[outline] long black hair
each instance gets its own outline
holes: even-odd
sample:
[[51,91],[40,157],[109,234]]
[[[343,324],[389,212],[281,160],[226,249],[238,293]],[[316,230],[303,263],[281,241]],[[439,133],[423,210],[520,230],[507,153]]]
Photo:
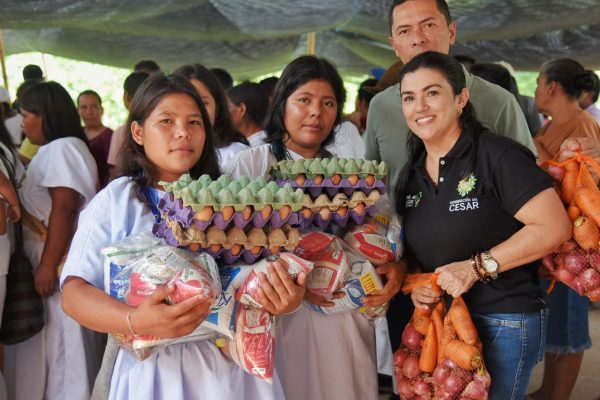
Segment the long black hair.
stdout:
[[[458,96],[466,86],[466,80],[462,65],[452,57],[438,52],[428,51],[415,57],[403,67],[399,74],[400,88],[404,79],[407,74],[424,68],[436,70],[444,76],[452,88],[454,96]],[[400,174],[396,187],[396,209],[401,216],[405,209],[405,198],[409,176],[414,164],[425,151],[424,142],[410,130],[407,140],[407,161]],[[479,137],[485,129],[476,117],[475,111],[471,103],[467,102],[459,118],[459,125],[462,131],[472,135],[473,149],[467,167],[461,174],[463,178],[468,177],[473,171],[477,162]]]
[[64,87],[55,81],[41,82],[36,83],[24,90],[18,99],[18,105],[20,109],[27,111],[41,117],[42,121],[42,129],[43,135],[48,143],[59,138],[72,137],[78,138],[88,144],[88,139],[80,122],[80,118],[74,103],[72,99]]
[[239,142],[247,145],[249,144],[245,137],[233,127],[230,114],[227,105],[227,99],[225,91],[217,77],[203,65],[197,64],[181,66],[173,74],[185,77],[189,81],[195,79],[201,82],[206,86],[214,100],[216,105],[216,112],[214,124],[212,128],[214,145],[218,148],[227,146],[234,142]]
[[299,87],[313,80],[323,80],[331,84],[337,103],[337,115],[331,131],[327,137],[321,145],[322,150],[320,156],[329,156],[329,153],[322,148],[334,140],[335,128],[342,120],[342,111],[346,97],[346,93],[342,79],[333,64],[325,59],[307,55],[299,57],[286,66],[275,87],[265,122],[265,130],[267,135],[265,142],[270,143],[273,154],[280,161],[289,157],[283,140],[287,132],[284,121],[286,103],[289,96]]
[[186,78],[175,75],[166,76],[162,73],[158,72],[149,76],[138,89],[133,99],[125,128],[125,140],[118,159],[118,175],[131,177],[135,183],[142,187],[151,185],[156,179],[156,169],[147,158],[143,146],[135,142],[132,135],[131,126],[134,121],[142,125],[161,101],[168,95],[181,93],[190,96],[197,105],[200,110],[205,131],[205,142],[200,159],[189,171],[190,175],[195,179],[204,174],[210,175],[212,179],[217,179],[220,175],[216,153],[213,145],[211,125],[201,97]]

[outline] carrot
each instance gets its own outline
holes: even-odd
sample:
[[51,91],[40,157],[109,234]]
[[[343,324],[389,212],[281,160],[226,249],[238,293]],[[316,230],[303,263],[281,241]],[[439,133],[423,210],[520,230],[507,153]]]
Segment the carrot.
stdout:
[[566,162],[565,167],[565,174],[562,181],[562,189],[561,198],[566,205],[570,203],[576,188],[577,180],[579,172],[579,163],[574,159],[573,159]]
[[443,301],[439,301],[436,305],[433,311],[433,313],[439,313],[440,318],[444,313],[444,311],[445,305]]
[[482,366],[482,359],[480,351],[475,346],[464,343],[458,340],[454,340],[446,345],[444,353],[448,358],[456,363],[460,367],[468,371],[481,368]]
[[405,294],[411,293],[414,289],[429,285],[431,285],[432,289],[441,292],[441,288],[437,284],[437,274],[433,273],[420,273],[416,274],[410,274],[406,276],[402,284],[401,290]]
[[425,315],[416,315],[418,316],[413,315],[413,325],[414,327],[417,331],[418,332],[423,335],[427,335],[429,326],[430,326],[431,322],[429,318]]
[[422,346],[421,353],[419,361],[419,368],[424,372],[433,372],[437,364],[437,339],[434,324],[429,324],[428,330]]
[[581,214],[581,209],[578,207],[572,204],[567,208],[567,213],[569,218],[571,222],[574,222]]
[[597,187],[593,186],[594,187],[585,186],[587,187],[581,187],[575,192],[574,197],[575,204],[582,210],[583,214],[592,219],[596,225],[600,225],[600,192]]
[[434,326],[436,334],[437,342],[438,355],[437,360],[438,365],[443,362],[442,351],[441,352],[442,347],[442,343],[443,323],[441,315],[442,314],[437,312],[437,306],[433,313],[431,317],[432,325]]
[[452,341],[456,339],[456,333],[453,327],[449,316],[445,317],[443,323],[443,328],[441,336],[441,347],[439,350],[440,356],[442,359],[445,357],[446,349],[446,345]]
[[455,298],[451,307],[450,306],[449,314],[453,326],[456,331],[459,338],[466,343],[473,346],[478,340],[477,332],[465,303],[461,296],[460,297]]
[[577,182],[576,186],[576,190],[579,188],[588,186],[591,187],[595,187],[596,185],[594,180],[591,175],[587,166],[584,162],[580,166]]
[[573,236],[575,240],[579,245],[579,246],[585,250],[592,250],[597,251],[599,250],[600,232],[596,224],[588,218],[584,217],[578,217],[573,223]]

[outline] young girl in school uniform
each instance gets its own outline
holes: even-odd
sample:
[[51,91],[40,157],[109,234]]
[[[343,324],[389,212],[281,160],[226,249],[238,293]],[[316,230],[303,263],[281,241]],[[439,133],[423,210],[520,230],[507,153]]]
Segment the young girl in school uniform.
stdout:
[[[173,181],[186,171],[196,178],[205,173],[216,179],[220,174],[215,151],[212,144],[211,125],[201,98],[191,84],[183,77],[157,74],[150,77],[140,88],[133,101],[127,125],[125,142],[121,155],[120,176],[99,193],[82,214],[62,276],[64,310],[81,324],[97,331],[155,336],[161,338],[179,337],[192,332],[207,316],[211,302],[194,298],[176,305],[166,305],[163,301],[173,288],[162,287],[135,308],[119,302],[104,293],[101,249],[132,234],[151,231],[157,212],[153,200],[160,192],[158,181]],[[170,345],[141,362],[120,349],[112,370],[108,398],[113,399],[283,399],[278,381],[274,381],[273,387],[257,379],[245,377],[245,373],[225,357],[211,341],[197,341],[189,343]],[[298,307],[304,294],[304,287],[294,284],[283,269],[278,264],[270,275],[271,285],[265,281],[265,294],[274,313],[286,313]]]

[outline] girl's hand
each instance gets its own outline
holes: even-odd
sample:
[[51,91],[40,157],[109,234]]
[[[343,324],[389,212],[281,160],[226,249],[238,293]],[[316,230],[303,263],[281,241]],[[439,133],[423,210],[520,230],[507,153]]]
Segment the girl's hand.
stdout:
[[165,303],[165,298],[174,292],[176,286],[159,286],[153,294],[149,296],[134,310],[130,316],[131,327],[137,335],[150,335],[159,338],[175,338],[184,336],[194,331],[204,320],[210,312],[210,307],[215,299],[207,299],[199,297],[194,297],[174,305],[169,305]]
[[281,258],[276,261],[267,263],[268,275],[260,272],[259,277],[261,286],[258,290],[259,300],[263,307],[270,313],[274,315],[289,313],[296,310],[300,305],[305,295],[306,287],[307,274],[303,272],[299,273],[295,284],[284,265],[285,262]]
[[374,294],[366,296],[364,300],[364,305],[367,307],[373,307],[385,304],[391,300],[401,289],[402,283],[406,275],[407,267],[406,263],[402,260],[399,262],[391,262],[380,265],[376,267],[376,271],[380,276],[384,277],[384,287],[379,291]]
[[451,263],[436,269],[435,271],[438,275],[437,282],[442,289],[454,297],[457,297],[467,292],[478,279],[476,274],[472,267],[470,259],[463,261]]
[[19,204],[15,204],[17,205],[9,205],[8,212],[8,216],[9,220],[13,223],[15,223],[19,221],[21,217],[21,212]]
[[[331,307],[336,306],[334,302],[326,299],[313,293],[308,290],[305,291],[304,300],[309,302],[318,306],[325,307]],[[333,293],[332,299],[338,299],[344,297],[346,293],[339,291]]]
[[429,306],[437,303],[441,300],[442,292],[438,290],[432,288],[431,284],[414,289],[411,293],[411,298],[416,308],[420,308],[424,309],[429,308]]
[[49,264],[40,263],[35,273],[34,278],[34,283],[36,292],[42,297],[49,297],[55,292],[58,278],[57,277],[57,273],[55,267]]

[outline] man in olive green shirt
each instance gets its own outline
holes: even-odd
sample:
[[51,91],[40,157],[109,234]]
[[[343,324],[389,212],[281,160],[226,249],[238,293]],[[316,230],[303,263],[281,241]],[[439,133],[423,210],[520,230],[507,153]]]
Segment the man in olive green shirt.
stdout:
[[[450,45],[456,40],[456,23],[452,21],[446,4],[444,0],[395,0],[390,11],[390,22],[391,35],[389,39],[398,57],[406,64],[415,56],[429,50],[448,54]],[[388,184],[390,195],[394,197],[397,180],[401,170],[407,160],[406,143],[409,130],[402,111],[399,93],[399,83],[375,96],[370,104],[366,130],[363,136],[366,143],[366,159],[384,161],[389,165]],[[467,87],[470,92],[470,100],[474,107],[479,120],[491,131],[511,138],[526,146],[536,154],[536,150],[531,138],[525,118],[514,96],[505,90],[465,71]]]

